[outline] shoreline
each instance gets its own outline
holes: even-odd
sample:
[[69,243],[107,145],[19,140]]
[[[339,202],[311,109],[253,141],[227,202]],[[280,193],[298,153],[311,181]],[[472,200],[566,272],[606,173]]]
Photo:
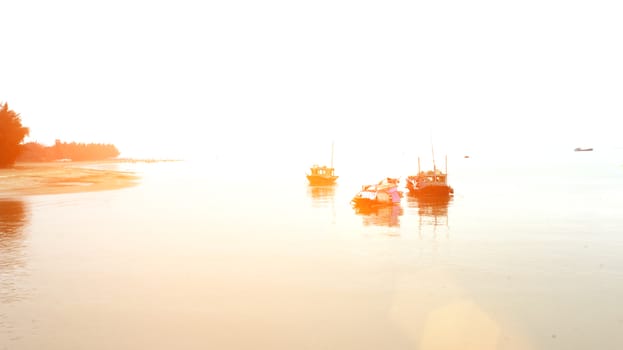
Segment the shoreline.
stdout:
[[21,195],[37,195],[60,194],[115,190],[130,187],[137,185],[140,177],[131,172],[89,168],[90,165],[115,163],[114,159],[103,161],[67,162],[18,162],[12,168],[0,169],[0,198]]

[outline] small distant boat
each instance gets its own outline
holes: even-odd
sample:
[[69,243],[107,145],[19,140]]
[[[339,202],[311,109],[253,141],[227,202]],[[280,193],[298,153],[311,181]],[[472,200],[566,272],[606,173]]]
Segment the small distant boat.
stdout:
[[582,152],[589,151],[593,151],[593,148],[582,148],[578,147],[573,150],[576,152]]
[[438,169],[437,169],[433,157],[433,170],[425,171],[420,171],[420,160],[418,157],[418,174],[414,175],[408,176],[406,180],[406,187],[411,195],[422,197],[448,197],[453,195],[454,191],[452,187],[447,184],[447,158],[446,156],[446,171],[445,173]]
[[334,148],[332,143],[331,156],[331,161],[330,166],[321,165],[321,166],[316,164],[310,167],[310,173],[306,174],[308,180],[310,185],[318,186],[327,185],[334,185],[339,176],[335,175],[335,170],[333,166],[333,150]]
[[391,178],[387,177],[376,184],[366,185],[362,186],[362,189],[355,195],[351,201],[352,206],[358,208],[372,208],[399,204],[402,197],[402,192],[398,189],[399,179],[395,178]]
[[310,173],[306,175],[310,185],[330,185],[335,184],[336,180],[337,180],[338,176],[334,175],[335,168],[331,167],[315,165],[310,168]]

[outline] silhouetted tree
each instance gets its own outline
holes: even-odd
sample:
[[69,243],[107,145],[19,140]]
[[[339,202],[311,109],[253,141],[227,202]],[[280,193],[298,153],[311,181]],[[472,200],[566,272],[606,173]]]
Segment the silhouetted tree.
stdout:
[[0,168],[5,167],[9,167],[13,165],[20,151],[20,145],[25,137],[29,134],[29,129],[21,125],[21,119],[19,114],[9,109],[7,102],[0,106]]

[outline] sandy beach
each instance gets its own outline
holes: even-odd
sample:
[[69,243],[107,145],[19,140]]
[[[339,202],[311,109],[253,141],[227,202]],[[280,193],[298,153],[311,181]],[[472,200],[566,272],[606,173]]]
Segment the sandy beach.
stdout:
[[35,195],[69,193],[111,190],[123,188],[135,185],[138,178],[135,174],[128,172],[89,168],[88,165],[93,165],[93,162],[74,162],[62,163],[47,162],[43,163],[18,163],[12,168],[0,169],[0,196],[25,195]]

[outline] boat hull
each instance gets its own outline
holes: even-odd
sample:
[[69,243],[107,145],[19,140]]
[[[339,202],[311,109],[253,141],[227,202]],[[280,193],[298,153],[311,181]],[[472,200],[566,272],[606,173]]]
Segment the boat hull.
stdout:
[[307,175],[307,179],[308,179],[310,185],[321,185],[319,186],[326,185],[330,185],[335,184],[335,183],[338,178],[338,176],[325,176],[311,175]]
[[364,208],[372,208],[395,205],[401,202],[402,193],[397,188],[396,184],[393,184],[388,187],[387,185],[372,185],[366,186],[351,200],[351,204],[355,207]]
[[443,198],[447,198],[453,196],[453,189],[449,187],[433,186],[427,188],[417,189],[409,189],[409,195],[420,197],[430,197],[434,198],[436,197]]
[[424,186],[418,186],[412,182],[408,181],[406,186],[408,190],[409,195],[421,197],[438,197],[443,198],[452,196],[454,192],[453,188],[447,185],[439,184],[430,185]]
[[390,201],[385,201],[374,199],[356,197],[351,200],[352,206],[363,210],[367,210],[374,209],[382,207],[396,205],[398,202]]

